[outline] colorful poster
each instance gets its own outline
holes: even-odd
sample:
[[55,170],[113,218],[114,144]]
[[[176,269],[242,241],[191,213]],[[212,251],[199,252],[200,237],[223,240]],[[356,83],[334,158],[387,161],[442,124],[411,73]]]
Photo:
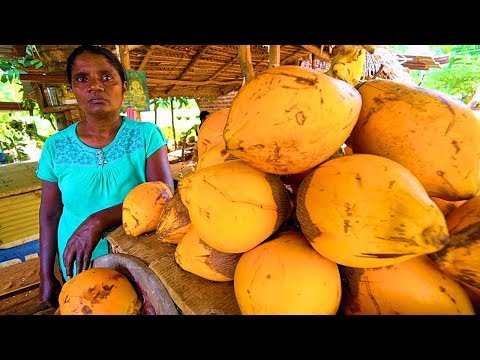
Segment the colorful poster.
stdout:
[[146,74],[144,71],[126,70],[126,77],[129,85],[128,86],[127,93],[122,106],[122,111],[126,111],[126,109],[133,109],[137,111],[148,111],[150,110],[148,89],[146,79]]

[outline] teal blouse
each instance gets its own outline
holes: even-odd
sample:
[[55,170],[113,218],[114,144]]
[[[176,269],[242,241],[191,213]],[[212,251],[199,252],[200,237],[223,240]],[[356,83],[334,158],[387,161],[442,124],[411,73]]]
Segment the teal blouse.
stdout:
[[[63,204],[63,212],[60,219],[58,230],[59,263],[65,279],[67,279],[63,258],[63,254],[68,240],[75,230],[89,215],[100,210],[122,203],[128,192],[137,185],[146,181],[146,159],[168,142],[159,128],[154,124],[147,122],[140,122],[124,117],[121,125],[113,141],[103,148],[93,148],[83,143],[76,134],[77,122],[49,137],[44,144],[36,172],[39,179],[57,183],[60,190]],[[108,253],[108,244],[106,239],[102,238],[92,254],[92,259]]]

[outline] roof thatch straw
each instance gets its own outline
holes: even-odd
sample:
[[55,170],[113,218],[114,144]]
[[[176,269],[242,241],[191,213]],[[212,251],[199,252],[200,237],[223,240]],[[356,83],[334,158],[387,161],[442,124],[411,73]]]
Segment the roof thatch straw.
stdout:
[[408,69],[401,64],[397,55],[391,51],[385,46],[380,46],[376,45],[375,50],[373,54],[367,52],[363,80],[369,80],[379,78],[388,79],[410,84],[414,84],[413,80],[409,74]]

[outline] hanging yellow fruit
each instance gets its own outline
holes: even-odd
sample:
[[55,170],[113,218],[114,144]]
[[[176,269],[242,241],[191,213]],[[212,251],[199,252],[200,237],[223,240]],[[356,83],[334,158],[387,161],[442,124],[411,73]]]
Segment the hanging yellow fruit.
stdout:
[[345,81],[353,86],[357,86],[363,76],[366,57],[366,49],[361,45],[337,45],[332,51],[331,62],[330,66],[326,74]]

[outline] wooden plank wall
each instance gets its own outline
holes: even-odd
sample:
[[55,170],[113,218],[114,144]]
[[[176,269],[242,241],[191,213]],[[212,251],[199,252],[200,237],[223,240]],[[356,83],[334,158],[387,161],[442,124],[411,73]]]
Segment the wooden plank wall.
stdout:
[[23,161],[25,162],[12,163],[0,165],[0,199],[6,197],[31,191],[41,189],[41,181],[37,178],[35,173],[38,163],[37,161]]
[[34,161],[23,162],[0,165],[0,249],[4,249],[19,245],[26,242],[38,239],[39,233],[39,220],[38,215],[41,196],[41,181],[37,178],[35,173],[38,162]]

